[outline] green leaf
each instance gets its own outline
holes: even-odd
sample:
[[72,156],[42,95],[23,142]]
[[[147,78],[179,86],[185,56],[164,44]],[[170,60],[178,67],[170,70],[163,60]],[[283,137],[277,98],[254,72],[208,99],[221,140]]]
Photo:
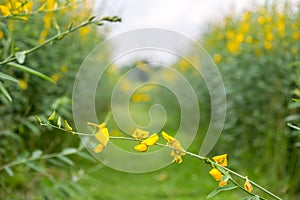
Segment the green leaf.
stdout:
[[15,55],[16,59],[19,64],[23,64],[25,62],[26,56],[24,51],[20,51],[22,52],[16,52]]
[[297,62],[293,62],[288,65],[291,67],[296,67],[300,66],[300,61],[295,61]]
[[237,186],[235,185],[228,184],[228,185],[220,187],[217,188],[210,193],[207,197],[207,199],[209,199],[213,197],[219,193],[219,192],[232,190],[237,188]]
[[78,152],[77,155],[92,162],[95,162],[95,159],[91,156],[89,156],[91,155],[84,152]]
[[57,158],[66,163],[69,165],[74,165],[73,161],[70,159],[64,156],[60,155],[58,156],[57,157]]
[[39,149],[38,149],[34,151],[33,152],[31,157],[34,159],[37,158],[41,156],[43,152]]
[[10,167],[5,166],[4,169],[6,171],[9,176],[13,176],[14,174]]
[[1,72],[0,73],[0,79],[3,79],[11,81],[18,83],[19,81],[13,77],[9,75],[5,74]]
[[76,153],[79,151],[75,148],[65,148],[62,152],[62,154],[67,155]]
[[292,98],[293,101],[300,103],[300,99]]
[[65,164],[59,160],[58,159],[50,158],[52,159],[48,159],[47,161],[54,165],[59,166],[57,167],[61,167],[65,166]]
[[27,67],[23,65],[18,64],[13,62],[8,63],[8,65],[12,67],[13,67],[25,72],[29,73],[33,75],[41,78],[54,84],[56,84],[56,82],[54,81],[49,77],[37,71]]
[[1,81],[0,83],[0,90],[9,101],[12,101],[12,99],[5,87],[3,85]]
[[44,174],[45,173],[45,169],[39,166],[38,166],[32,162],[29,162],[25,163],[27,166],[36,171]]

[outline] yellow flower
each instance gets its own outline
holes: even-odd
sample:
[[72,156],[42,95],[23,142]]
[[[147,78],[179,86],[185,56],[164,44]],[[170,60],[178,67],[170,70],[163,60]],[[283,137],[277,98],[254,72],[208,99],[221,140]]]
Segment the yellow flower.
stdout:
[[244,189],[249,192],[252,192],[253,190],[253,188],[250,182],[249,181],[247,175],[246,178],[245,176],[246,180],[244,184]]
[[109,133],[107,128],[105,127],[106,125],[107,124],[103,123],[99,125],[89,122],[87,123],[97,129],[97,131],[95,135],[96,138],[99,142],[99,144],[93,149],[95,153],[99,153],[103,151],[107,144],[109,140]]
[[214,155],[213,160],[217,163],[222,166],[227,166],[227,154],[222,154],[224,155],[215,156]]
[[244,38],[244,35],[241,33],[236,36],[236,40],[239,42],[243,42]]
[[140,140],[144,139],[148,137],[149,133],[150,132],[139,129],[137,129],[133,132],[132,137],[138,140]]
[[64,73],[66,73],[68,71],[68,67],[64,65],[61,67],[61,72]]
[[26,81],[23,79],[19,79],[19,86],[20,86],[22,90],[26,90],[28,86]]
[[273,39],[273,34],[270,32],[266,34],[266,40],[268,41],[272,41]]
[[235,35],[233,31],[229,30],[231,31],[227,31],[226,34],[226,35],[228,39],[232,39],[234,36]]
[[259,16],[257,20],[259,24],[264,24],[266,20],[265,17],[261,16],[260,17]]
[[168,145],[174,148],[171,152],[171,156],[174,156],[174,158],[172,162],[175,162],[179,164],[183,161],[181,156],[185,155],[186,153],[183,152],[184,150],[181,145],[180,142],[173,137],[167,134],[166,132],[162,131],[162,136],[168,141]]
[[293,38],[296,40],[300,39],[299,38],[299,33],[298,32],[294,32],[293,34]]
[[4,34],[1,30],[0,32],[0,38],[1,40],[4,36]]
[[220,188],[221,187],[227,185],[227,181],[222,182],[221,180],[219,183]]
[[217,181],[221,181],[222,180],[222,176],[223,176],[219,170],[215,168],[213,168],[213,169],[209,171],[209,174]]
[[245,14],[244,12],[242,17],[244,21],[245,21],[249,20],[250,14],[249,12],[245,12]]
[[220,63],[222,60],[222,56],[219,54],[215,54],[213,58],[215,63]]
[[131,98],[132,101],[135,102],[147,102],[151,100],[151,98],[148,94],[140,93],[136,93],[138,94],[134,94]]
[[157,134],[155,134],[157,133],[153,134],[145,140],[143,141],[139,144],[134,147],[137,151],[141,151],[142,152],[147,151],[149,146],[153,146],[158,140],[159,138]]
[[264,44],[264,46],[266,50],[270,50],[272,47],[272,43],[270,42],[265,41]]
[[3,5],[0,5],[0,11],[4,17],[9,16],[11,14],[10,10],[7,6]]
[[223,175],[222,174],[218,169],[214,168],[213,169],[209,171],[209,174],[217,181],[219,181],[219,186],[221,187],[227,185],[227,182],[229,181],[223,181],[222,183],[222,179]]

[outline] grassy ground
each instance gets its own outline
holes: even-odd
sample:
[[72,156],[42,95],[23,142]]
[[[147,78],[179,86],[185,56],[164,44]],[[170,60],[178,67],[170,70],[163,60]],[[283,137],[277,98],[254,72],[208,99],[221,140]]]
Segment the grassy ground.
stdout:
[[[183,163],[179,165],[177,164],[173,164],[161,170],[144,174],[131,174],[120,172],[104,166],[104,167],[96,171],[90,176],[82,179],[80,182],[86,186],[88,194],[88,199],[104,199],[108,200],[127,199],[152,200],[159,199],[176,199],[181,200],[206,199],[206,196],[214,189],[215,189],[218,183],[207,173],[211,168],[201,161],[196,159],[185,156]],[[233,191],[229,192],[226,192],[216,196],[213,200],[230,199],[240,199],[244,194],[238,191]]]

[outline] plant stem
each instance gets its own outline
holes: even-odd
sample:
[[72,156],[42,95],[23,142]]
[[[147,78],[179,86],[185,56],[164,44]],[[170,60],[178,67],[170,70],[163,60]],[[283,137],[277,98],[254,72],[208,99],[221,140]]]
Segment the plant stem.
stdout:
[[17,165],[22,164],[33,161],[38,160],[43,160],[52,158],[60,156],[64,156],[68,155],[75,154],[81,151],[83,149],[76,149],[79,151],[75,151],[70,153],[66,153],[62,152],[58,153],[47,154],[43,156],[34,158],[33,156],[33,158],[23,159],[18,161],[14,161],[10,163],[6,164],[2,166],[0,166],[0,171],[4,170],[3,169],[12,167]]

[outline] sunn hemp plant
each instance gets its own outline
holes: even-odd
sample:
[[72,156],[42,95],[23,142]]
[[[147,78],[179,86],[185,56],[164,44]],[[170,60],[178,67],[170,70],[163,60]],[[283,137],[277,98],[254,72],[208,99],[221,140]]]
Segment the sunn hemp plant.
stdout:
[[[212,159],[195,154],[184,149],[183,148],[178,140],[168,134],[164,130],[160,134],[156,133],[150,134],[148,131],[137,129],[132,133],[131,137],[126,137],[110,136],[108,128],[106,126],[106,122],[99,124],[88,122],[86,123],[95,129],[92,133],[82,133],[74,131],[73,129],[65,119],[63,128],[60,115],[55,122],[55,121],[56,112],[54,110],[48,119],[48,122],[44,123],[37,115],[36,118],[41,126],[47,126],[77,135],[89,136],[94,137],[100,143],[92,149],[96,153],[100,153],[105,150],[106,146],[110,140],[124,140],[136,142],[138,143],[133,148],[141,153],[147,151],[150,147],[155,145],[171,149],[171,154],[174,158],[172,162],[180,165],[183,161],[183,156],[188,155],[202,160],[213,168],[208,172],[218,183],[218,187],[209,194],[206,199],[210,199],[222,191],[226,191],[236,189],[240,189],[249,195],[244,198],[246,200],[266,200],[266,198],[254,193],[254,187],[265,193],[274,199],[281,200],[281,198],[251,180],[246,176],[244,176],[228,168],[227,169],[228,163],[227,154],[214,156]],[[166,140],[166,144],[158,143],[160,135]],[[243,186],[236,180],[238,178],[244,181]],[[107,122],[110,117],[106,117]]]

